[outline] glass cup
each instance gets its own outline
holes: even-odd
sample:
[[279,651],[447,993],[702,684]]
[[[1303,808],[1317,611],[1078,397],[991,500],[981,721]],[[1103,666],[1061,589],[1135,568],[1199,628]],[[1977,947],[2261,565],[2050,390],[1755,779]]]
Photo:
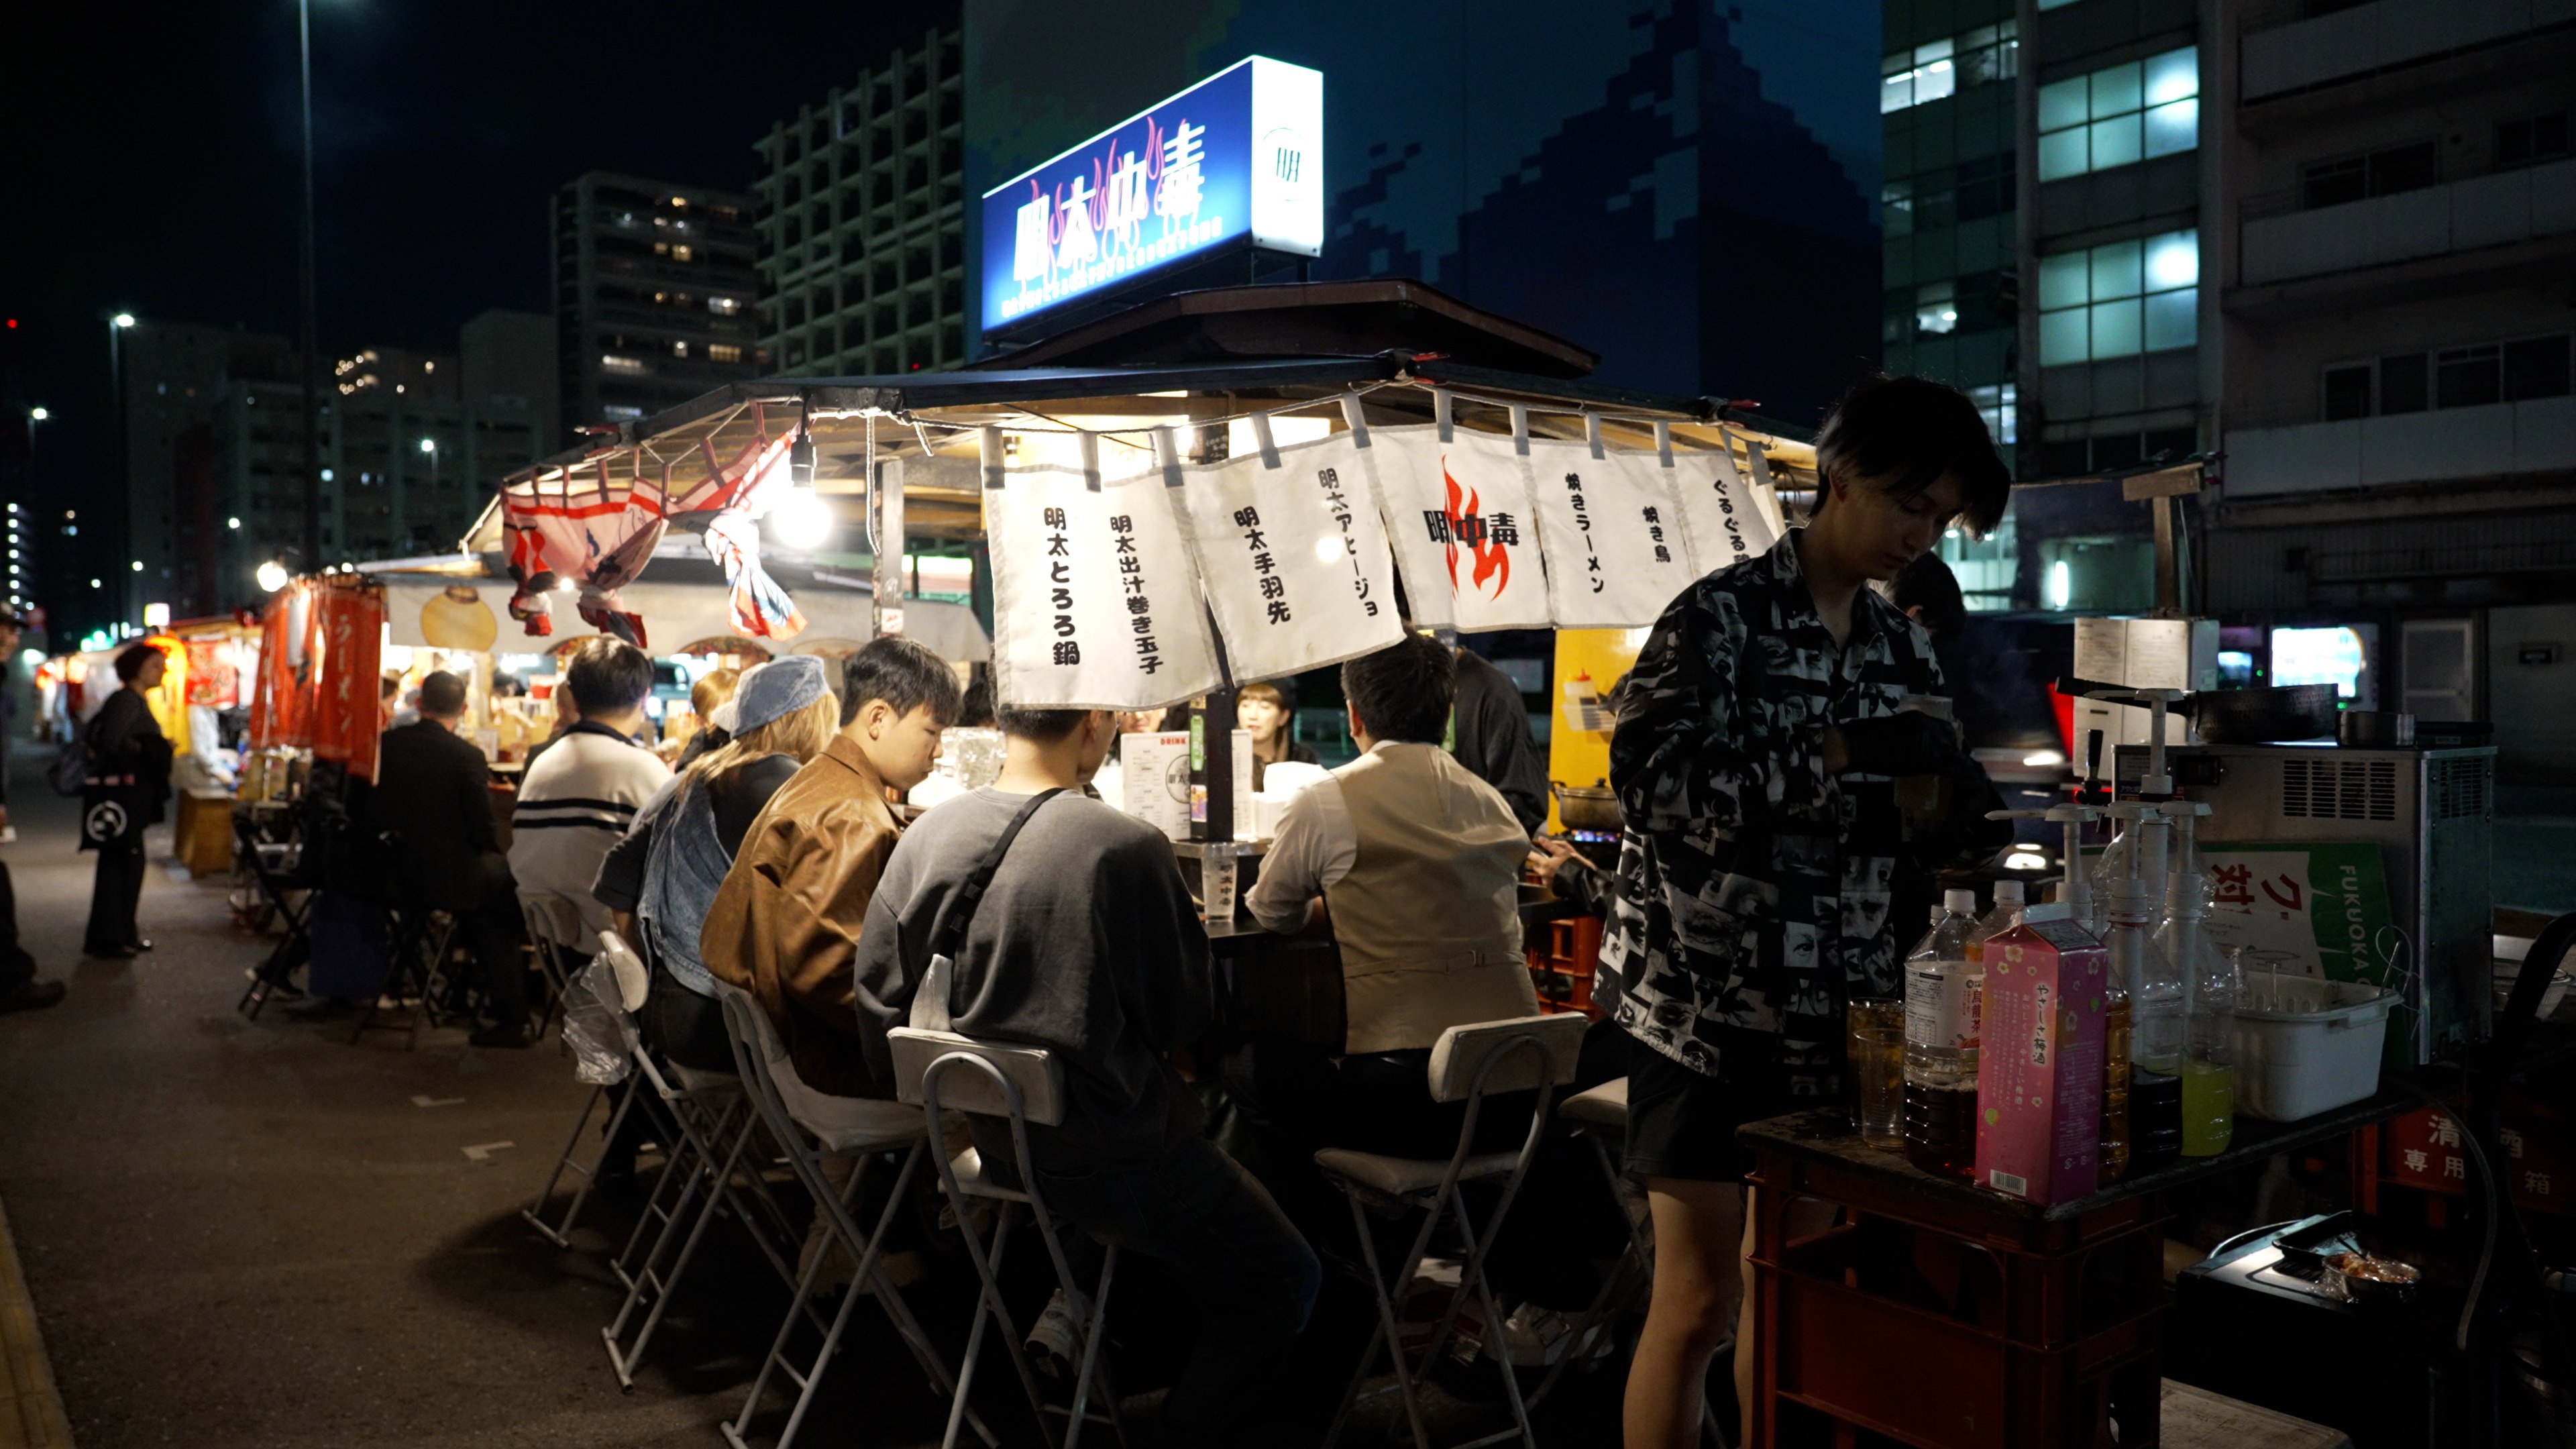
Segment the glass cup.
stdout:
[[1853,1002],[1847,1010],[1848,1059],[1857,1095],[1857,1120],[1863,1141],[1880,1150],[1897,1151],[1903,1148],[1902,1099],[1902,1072],[1904,1045],[1904,1003],[1900,1000],[1866,1000]]

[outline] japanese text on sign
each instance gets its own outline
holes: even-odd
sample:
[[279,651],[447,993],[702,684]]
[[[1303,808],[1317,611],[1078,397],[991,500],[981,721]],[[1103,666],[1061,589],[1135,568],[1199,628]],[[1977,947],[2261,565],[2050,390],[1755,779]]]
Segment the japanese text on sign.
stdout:
[[1285,595],[1285,583],[1278,575],[1278,570],[1256,508],[1248,506],[1236,510],[1233,521],[1242,534],[1257,580],[1267,623],[1274,626],[1292,621],[1292,613]]
[[1379,604],[1370,597],[1371,587],[1360,560],[1358,542],[1353,530],[1355,515],[1349,505],[1337,469],[1327,467],[1318,470],[1318,481],[1324,491],[1331,516],[1341,532],[1344,554],[1351,564],[1355,595],[1361,601],[1366,618],[1376,618],[1380,614]]
[[1157,673],[1163,666],[1159,644],[1153,632],[1152,605],[1146,591],[1137,549],[1133,515],[1119,514],[1110,519],[1121,577],[1122,595],[1129,618],[1139,668],[1149,675]]

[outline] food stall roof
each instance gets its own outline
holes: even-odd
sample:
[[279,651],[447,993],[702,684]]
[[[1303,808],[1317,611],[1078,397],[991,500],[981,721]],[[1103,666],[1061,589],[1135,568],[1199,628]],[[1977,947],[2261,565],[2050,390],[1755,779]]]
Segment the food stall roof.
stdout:
[[[1584,412],[1600,415],[1606,439],[1623,447],[1652,447],[1654,423],[1666,423],[1677,442],[1698,448],[1763,446],[1774,469],[1812,470],[1812,454],[1799,431],[1733,409],[1727,402],[1465,365],[1422,354],[1394,351],[1361,356],[1246,360],[1154,367],[1048,367],[840,377],[782,377],[733,383],[642,421],[621,425],[504,480],[504,487],[552,486],[572,469],[609,478],[666,478],[674,496],[706,476],[712,462],[804,422],[821,456],[817,487],[826,492],[857,492],[870,436],[879,450],[955,467],[917,467],[906,475],[908,529],[920,537],[971,538],[981,531],[976,426],[1063,429],[1062,417],[1190,418],[1207,423],[1260,410],[1329,404],[1346,392],[1361,391],[1372,423],[1430,422],[1434,387],[1451,390],[1459,424],[1490,431],[1506,428],[1509,405],[1526,406],[1535,435],[1581,437]],[[464,545],[479,552],[499,547],[500,521],[497,497]]]

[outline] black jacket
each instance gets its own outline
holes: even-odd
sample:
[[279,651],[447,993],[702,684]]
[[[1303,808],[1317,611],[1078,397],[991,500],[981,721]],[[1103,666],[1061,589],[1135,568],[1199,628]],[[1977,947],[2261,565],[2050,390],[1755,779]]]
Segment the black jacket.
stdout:
[[[81,849],[93,849],[107,836],[121,837],[164,819],[174,750],[142,697],[130,689],[118,688],[82,730],[89,757],[88,781],[84,789],[84,832]],[[114,804],[117,829],[106,832],[100,822],[99,806]]]
[[408,901],[455,910],[479,905],[488,877],[479,857],[498,853],[486,760],[478,748],[435,722],[425,720],[386,731],[381,738],[377,779],[366,800],[365,819],[370,836],[394,831],[400,837],[384,863],[400,887],[391,893],[395,905]]
[[1548,813],[1548,769],[1539,752],[1522,694],[1515,683],[1490,661],[1470,650],[1456,651],[1453,755],[1469,772],[1497,788],[1523,827],[1534,832],[1544,824]]

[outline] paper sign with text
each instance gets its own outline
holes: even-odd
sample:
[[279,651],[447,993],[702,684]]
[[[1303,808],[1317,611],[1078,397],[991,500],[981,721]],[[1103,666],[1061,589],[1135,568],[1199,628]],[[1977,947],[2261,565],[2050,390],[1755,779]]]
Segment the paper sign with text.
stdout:
[[1533,439],[1530,456],[1536,516],[1546,555],[1553,620],[1562,628],[1631,628],[1652,625],[1676,596],[1696,578],[1668,473],[1648,454],[1640,467],[1634,454],[1610,453],[1596,460],[1585,443]]
[[1227,648],[1229,670],[1237,681],[1263,680],[1330,665],[1384,648],[1402,636],[1385,525],[1350,434],[1279,450],[1275,469],[1256,452],[1187,473],[1182,491],[1202,570],[1206,595]]
[[2242,946],[2284,951],[2294,959],[2294,973],[2391,987],[2397,984],[2388,959],[2395,944],[2387,883],[2378,846],[2366,842],[2292,843],[2206,843],[2199,847],[2214,895],[2203,930],[2222,949]]
[[1154,709],[1204,693],[1220,682],[1195,567],[1173,500],[1158,472],[1088,488],[1079,469],[1044,466],[1006,472],[1003,486],[983,493],[995,588],[994,648],[998,702],[1024,708]]
[[[1723,449],[1690,451],[1675,449],[1674,486],[1697,575],[1713,573],[1749,557],[1765,553],[1776,543],[1779,536],[1755,500],[1750,483],[1741,476],[1730,451]],[[1644,464],[1660,468],[1658,456],[1646,454]]]
[[1548,627],[1551,621],[1538,529],[1532,515],[1528,464],[1507,436],[1456,429],[1450,443],[1440,442],[1435,426],[1371,428],[1372,448],[1358,451],[1372,464],[1384,520],[1416,625],[1472,632]]

